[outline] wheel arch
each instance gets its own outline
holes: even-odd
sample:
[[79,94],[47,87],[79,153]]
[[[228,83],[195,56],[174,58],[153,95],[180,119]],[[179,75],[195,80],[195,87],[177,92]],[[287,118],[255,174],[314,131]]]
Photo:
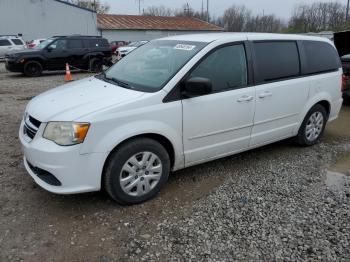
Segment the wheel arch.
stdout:
[[145,134],[140,134],[132,136],[122,141],[115,146],[108,154],[104,162],[102,171],[101,180],[101,187],[104,186],[102,182],[104,178],[106,168],[111,156],[112,156],[115,151],[125,144],[133,140],[140,138],[149,138],[154,140],[161,144],[166,150],[169,155],[171,167],[171,169],[174,167],[175,163],[175,149],[171,141],[166,137],[162,135],[155,133],[143,133]]
[[307,103],[299,116],[299,123],[297,127],[295,128],[294,133],[297,134],[303,121],[307,114],[311,109],[313,107],[318,104],[322,105],[326,110],[327,114],[327,118],[329,117],[332,109],[331,97],[329,95],[325,94],[320,94],[320,95],[311,100]]

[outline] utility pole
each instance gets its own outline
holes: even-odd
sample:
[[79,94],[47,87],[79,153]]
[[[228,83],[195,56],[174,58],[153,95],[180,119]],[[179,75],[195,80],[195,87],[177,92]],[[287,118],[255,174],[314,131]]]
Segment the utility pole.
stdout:
[[184,10],[185,14],[187,14],[187,16],[190,16],[190,8],[189,3],[186,3]]
[[210,19],[209,12],[209,0],[207,0],[207,21],[208,23]]
[[347,24],[348,20],[349,10],[349,6],[350,0],[347,1],[346,15],[345,21]]
[[140,16],[141,14],[141,1],[144,1],[142,0],[136,0],[138,3],[138,10]]
[[202,0],[201,13],[201,19],[204,19],[204,0]]

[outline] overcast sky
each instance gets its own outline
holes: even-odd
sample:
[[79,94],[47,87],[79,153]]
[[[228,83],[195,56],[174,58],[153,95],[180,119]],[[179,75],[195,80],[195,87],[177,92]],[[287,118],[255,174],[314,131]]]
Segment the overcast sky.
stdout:
[[[233,4],[243,4],[247,7],[251,9],[255,14],[262,14],[263,12],[266,14],[274,14],[282,18],[287,18],[290,16],[293,9],[295,5],[302,3],[311,3],[316,1],[314,0],[210,0],[210,12],[216,16],[220,16],[224,11],[227,8]],[[201,10],[202,0],[141,0],[141,11],[144,7],[145,10],[148,6],[158,6],[163,5],[167,7],[174,8],[180,8],[184,4],[188,2],[191,6],[193,8],[197,10]],[[107,2],[111,7],[110,13],[121,14],[138,14],[138,0],[104,0],[104,2]],[[339,0],[337,1],[346,4],[347,0]],[[203,0],[205,4],[206,7],[206,0]]]

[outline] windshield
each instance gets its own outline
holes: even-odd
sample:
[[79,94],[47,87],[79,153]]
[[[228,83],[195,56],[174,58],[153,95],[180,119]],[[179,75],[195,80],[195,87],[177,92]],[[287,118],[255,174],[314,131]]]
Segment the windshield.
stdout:
[[35,47],[37,49],[42,49],[49,45],[49,44],[55,40],[54,38],[50,38],[46,40],[40,43],[40,44]]
[[132,52],[106,71],[105,78],[117,80],[118,83],[122,82],[124,87],[128,87],[139,91],[148,92],[156,92],[163,88],[168,81],[196,54],[207,45],[207,43],[199,42],[164,40],[155,40],[144,45]]

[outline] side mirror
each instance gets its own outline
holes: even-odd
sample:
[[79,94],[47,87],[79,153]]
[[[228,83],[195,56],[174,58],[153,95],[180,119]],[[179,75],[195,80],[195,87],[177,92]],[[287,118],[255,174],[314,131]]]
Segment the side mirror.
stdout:
[[207,78],[198,77],[194,77],[185,81],[183,87],[182,93],[184,96],[189,98],[208,94],[212,92],[212,84],[211,80]]
[[47,46],[47,51],[50,52],[54,49],[50,46],[48,48]]

